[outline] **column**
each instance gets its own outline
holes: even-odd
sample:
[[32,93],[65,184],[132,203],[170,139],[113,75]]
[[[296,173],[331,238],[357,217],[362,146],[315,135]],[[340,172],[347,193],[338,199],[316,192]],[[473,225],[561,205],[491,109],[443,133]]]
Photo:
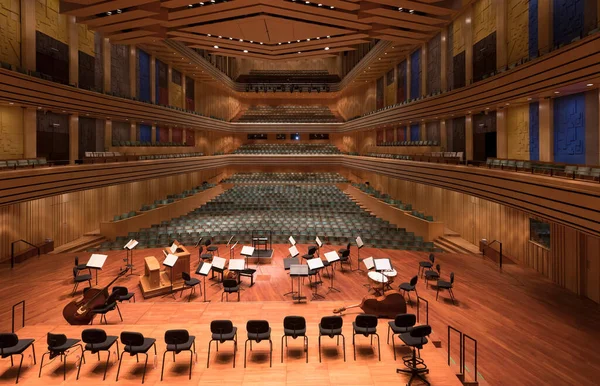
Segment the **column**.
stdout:
[[448,86],[447,76],[448,60],[448,44],[447,40],[448,32],[448,25],[442,29],[441,34],[441,42],[440,46],[441,52],[441,90],[443,91],[447,90]]
[[496,69],[500,69],[507,66],[508,56],[507,36],[508,12],[508,1],[506,0],[495,2],[496,10],[496,57],[497,61],[496,65]]
[[172,128],[169,128],[168,131],[168,142],[172,142]]
[[182,129],[182,142],[185,144],[187,144],[186,135],[186,129],[184,129],[186,128]]
[[466,67],[465,72],[466,84],[467,86],[471,84],[473,79],[473,44],[472,21],[472,9],[473,7],[472,4],[467,7],[464,17],[463,22],[463,33],[465,44],[465,59]]
[[78,114],[70,114],[69,117],[69,163],[74,165],[75,160],[79,158],[79,119]]
[[420,140],[425,141],[427,140],[427,129],[426,124],[425,122],[421,122],[420,127]]
[[551,98],[544,98],[539,101],[539,149],[540,161],[552,162],[553,158],[553,102]]
[[497,109],[496,116],[496,124],[497,134],[496,132],[497,140],[497,158],[508,158],[508,142],[507,123],[507,119],[508,109]]
[[104,138],[104,145],[105,149],[103,150],[107,151],[112,145],[112,121],[109,119],[107,119],[103,122],[105,123],[104,132],[105,133]]
[[599,105],[599,94],[598,90],[591,90],[585,93],[585,144],[586,142],[585,150],[586,156],[585,163],[589,165],[599,165],[599,113],[598,109]]
[[426,96],[427,94],[427,68],[428,64],[427,47],[427,43],[424,43],[421,48],[421,96]]
[[410,120],[406,126],[406,141],[411,141],[411,122]]
[[[170,87],[172,80],[172,67],[169,63],[168,67],[167,80],[167,87],[168,101],[168,105],[172,106],[174,105],[173,101],[173,97],[174,97],[171,92]],[[171,141],[170,138],[169,141]]]
[[553,0],[538,0],[538,48],[541,53],[547,53],[552,45],[553,41],[553,32],[552,28],[553,12]]
[[21,67],[32,72],[36,70],[36,15],[35,13],[36,1],[20,1],[21,21]]
[[185,73],[182,72],[181,74],[182,82],[182,103],[181,105],[184,110],[187,110],[186,97],[186,77]]
[[411,64],[410,53],[406,58],[406,92],[407,96],[406,97],[407,101],[411,101]]
[[74,85],[78,85],[79,81],[79,67],[78,58],[79,60],[78,27],[74,16],[67,16],[67,28],[68,32],[69,52],[69,83]]
[[150,83],[151,101],[152,103],[156,103],[156,97],[157,99],[156,90],[156,61],[155,56],[152,55],[150,58]]
[[104,92],[111,92],[111,45],[108,38],[103,38],[103,68],[104,88]]
[[473,150],[473,129],[472,116],[473,115],[469,114],[465,116],[465,160],[472,160],[474,151]]
[[156,134],[157,130],[156,125],[152,125],[151,128],[151,143],[154,144],[156,143]]
[[137,97],[137,77],[138,79],[137,72],[137,51],[135,45],[129,45],[129,80],[130,96],[133,98]]
[[35,107],[24,107],[23,110],[23,157],[28,159],[37,157],[37,112]]
[[137,125],[135,122],[131,122],[130,125],[130,141],[133,142],[137,141],[138,140],[137,135]]
[[440,130],[440,147],[442,151],[447,151],[447,135],[446,120],[442,119],[439,124]]

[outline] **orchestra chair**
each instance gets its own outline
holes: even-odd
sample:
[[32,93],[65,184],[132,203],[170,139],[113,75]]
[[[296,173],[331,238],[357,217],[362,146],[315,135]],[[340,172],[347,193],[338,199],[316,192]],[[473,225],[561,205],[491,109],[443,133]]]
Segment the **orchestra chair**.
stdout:
[[412,301],[410,296],[410,292],[414,291],[417,297],[418,297],[418,292],[416,287],[418,280],[418,276],[415,276],[411,278],[410,282],[406,282],[399,284],[399,288],[404,294],[408,294],[409,301],[412,305]]
[[188,298],[188,302],[192,301],[191,300],[192,293],[195,293],[195,286],[199,285],[198,286],[200,289],[200,294],[202,294],[202,290],[200,286],[199,287],[200,281],[200,280],[196,278],[191,278],[188,272],[182,272],[182,278],[184,281],[184,285],[182,289],[181,288],[180,298],[181,298],[185,289],[189,287],[190,291]]
[[387,342],[389,345],[390,330],[393,332],[392,337],[392,342],[394,354],[394,360],[396,360],[396,348],[394,339],[396,334],[397,335],[410,332],[416,324],[416,315],[412,314],[398,314],[393,321],[388,321],[388,329]]
[[284,333],[281,340],[281,363],[283,363],[283,350],[284,339],[285,337],[286,348],[287,346],[288,337],[295,339],[299,337],[303,337],[304,343],[304,350],[306,354],[306,363],[308,363],[308,338],[306,335],[306,321],[304,317],[300,316],[286,316],[283,321]]
[[66,380],[66,373],[67,357],[70,353],[68,351],[76,346],[81,350],[82,358],[84,349],[82,345],[80,344],[81,340],[68,338],[63,334],[58,334],[48,333],[47,336],[48,351],[42,355],[38,377],[41,377],[43,366],[44,358],[47,354],[51,360],[52,359],[59,355],[63,364],[63,380]]
[[406,369],[396,369],[397,373],[403,373],[410,374],[411,376],[407,385],[411,385],[414,380],[419,379],[427,385],[431,384],[424,378],[422,374],[428,374],[429,370],[420,355],[420,349],[429,342],[427,338],[431,333],[431,327],[428,325],[415,326],[410,332],[400,334],[400,338],[404,343],[407,346],[412,348],[412,355],[404,356],[403,361]]
[[349,249],[345,249],[340,255],[340,267],[343,272],[343,264],[349,264],[351,267],[350,251]]
[[441,272],[441,269],[440,264],[436,264],[435,270],[431,268],[429,270],[425,271],[425,282],[426,286],[428,286],[428,282],[431,281],[435,281],[439,280]]
[[435,261],[435,257],[433,253],[430,253],[429,256],[429,260],[427,261],[421,261],[419,264],[419,269],[418,274],[421,275],[422,275],[425,270],[426,269],[430,269],[432,268]]
[[341,255],[345,252],[348,251],[348,256],[350,251],[351,245],[350,241],[348,244],[347,242],[346,248],[342,248],[338,250],[338,254]]
[[148,359],[148,352],[153,346],[154,348],[155,357],[157,354],[156,343],[156,339],[144,337],[141,333],[124,331],[120,335],[121,343],[125,346],[120,356],[116,379],[118,381],[122,360],[125,353],[127,353],[131,356],[136,356],[136,360],[139,362],[138,354],[142,354],[146,355],[143,371],[142,380],[142,384],[144,383]]
[[454,273],[455,272],[451,272],[450,275],[450,281],[448,281],[438,280],[437,285],[436,301],[438,300],[439,292],[440,289],[444,289],[448,290],[452,300],[453,305],[455,305],[455,299],[453,293]]
[[203,246],[200,246],[199,249],[199,257],[203,262],[207,260],[210,261],[212,260],[213,256],[213,254],[211,253],[202,253],[203,251]]
[[342,335],[343,320],[341,316],[327,316],[322,318],[319,324],[319,338],[318,342],[319,350],[319,362],[321,362],[321,336],[329,336],[330,338],[337,337],[337,345],[339,345],[339,337],[342,336],[344,362],[346,361],[345,342],[345,338],[343,334]]
[[315,255],[317,248],[314,246],[308,247],[307,254],[302,255],[302,257],[304,260],[308,260],[314,258],[314,253]]
[[20,355],[21,358],[17,372],[16,381],[17,385],[19,379],[20,373],[22,366],[24,356],[23,353],[25,350],[31,346],[32,350],[34,365],[36,364],[36,360],[34,343],[35,339],[19,339],[17,335],[13,333],[0,333],[0,358],[4,359],[5,358],[10,357],[11,361],[11,367],[14,365],[13,358],[14,355]]
[[207,368],[209,368],[211,343],[214,341],[216,342],[216,348],[218,353],[219,342],[223,343],[227,341],[233,341],[234,343],[233,364],[233,368],[235,368],[235,359],[237,351],[237,327],[234,327],[230,320],[215,320],[211,322],[210,328],[212,336],[209,342],[207,362]]
[[212,245],[212,243],[211,239],[207,239],[204,244],[207,250],[207,252],[213,255],[216,251],[218,256],[218,246],[214,245]]
[[133,297],[134,304],[136,302],[135,295],[135,293],[131,292],[128,291],[127,287],[121,286],[114,286],[112,290],[113,293],[118,292],[116,299],[119,302],[128,301],[129,303]]
[[165,333],[165,337],[166,349],[163,355],[161,375],[161,382],[163,378],[165,362],[165,357],[168,351],[173,353],[173,361],[175,361],[175,355],[183,351],[190,351],[189,378],[191,380],[193,361],[194,354],[196,353],[195,344],[195,336],[190,336],[188,331],[184,329],[178,329],[176,330],[167,330]]
[[227,302],[228,301],[228,297],[230,293],[237,293],[238,297],[238,303],[240,300],[240,288],[238,283],[237,280],[233,279],[225,279],[223,282],[223,290],[221,298],[221,301],[223,301],[223,295],[226,295]]
[[79,258],[76,256],[74,259],[74,265],[77,269],[78,271],[87,270],[91,275],[91,271],[90,268],[87,267],[87,264],[79,264]]
[[[100,320],[100,324],[104,319],[104,323],[107,324],[106,314],[111,311],[117,310],[120,317],[121,321],[123,321],[122,315],[118,306],[117,297],[120,296],[120,292],[113,291],[108,297],[103,305],[90,311],[93,315],[97,315],[97,314],[101,315]],[[91,323],[93,325],[93,317]]]
[[80,372],[84,358],[85,351],[89,351],[93,354],[98,354],[98,360],[100,360],[100,351],[106,351],[108,354],[105,367],[103,380],[105,380],[110,361],[110,349],[116,342],[116,349],[117,357],[119,357],[119,351],[118,336],[108,336],[104,330],[100,329],[86,329],[82,331],[82,340],[85,345],[85,347],[82,353],[79,363],[77,375],[76,379],[79,379]]
[[250,342],[250,351],[252,351],[252,341],[259,343],[264,340],[268,340],[270,346],[269,353],[270,363],[270,367],[272,367],[272,354],[273,352],[271,336],[271,329],[267,320],[249,320],[246,326],[247,334],[247,338],[245,342],[244,361],[244,368],[246,368],[246,363],[247,343]]
[[79,274],[79,270],[76,265],[73,268],[74,287],[72,292],[71,295],[74,295],[76,292],[79,284],[87,281],[88,283],[88,288],[92,287],[91,281],[92,277],[91,273],[85,274]]
[[373,342],[373,336],[377,336],[378,350],[378,355],[379,361],[381,361],[380,348],[380,338],[377,332],[378,319],[377,316],[369,314],[358,314],[353,323],[353,340],[354,360],[356,360],[356,350],[355,335],[361,334],[367,337],[371,337],[371,346]]

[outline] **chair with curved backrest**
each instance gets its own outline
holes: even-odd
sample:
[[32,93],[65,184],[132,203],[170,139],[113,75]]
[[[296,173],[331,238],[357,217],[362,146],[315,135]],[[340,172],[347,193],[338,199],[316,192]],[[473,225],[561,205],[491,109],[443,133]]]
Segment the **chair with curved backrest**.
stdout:
[[249,320],[246,327],[247,331],[247,338],[245,342],[244,361],[244,369],[246,366],[246,361],[247,343],[250,342],[250,349],[252,352],[252,341],[259,343],[264,340],[268,340],[270,346],[269,353],[270,363],[270,367],[272,367],[272,351],[271,329],[267,320]]
[[431,327],[428,325],[415,326],[410,332],[400,334],[400,338],[404,343],[407,346],[412,348],[412,355],[404,356],[403,361],[406,369],[397,369],[397,373],[404,373],[412,375],[407,385],[411,385],[413,380],[417,379],[417,378],[429,385],[429,382],[423,378],[422,374],[428,374],[429,370],[420,355],[420,349],[422,349],[424,345],[428,343],[427,335],[428,337],[431,333]]
[[349,252],[351,247],[351,243],[349,241],[346,246],[346,248],[341,248],[338,250],[338,254],[341,255],[346,251],[348,251]]
[[165,357],[168,351],[173,353],[173,361],[175,361],[175,355],[183,351],[190,351],[189,375],[189,379],[191,379],[193,357],[196,351],[195,348],[195,336],[190,336],[188,331],[184,329],[178,329],[176,330],[167,330],[165,333],[165,339],[166,349],[163,356],[161,375],[161,382],[163,378],[165,362]]
[[421,261],[419,264],[419,269],[418,274],[422,275],[425,270],[426,269],[430,269],[432,268],[435,261],[435,257],[433,253],[430,253],[429,256],[429,260],[427,261]]
[[284,337],[286,342],[286,348],[287,346],[287,338],[291,336],[294,340],[299,337],[303,337],[304,341],[304,350],[306,354],[306,363],[308,363],[308,338],[306,335],[306,321],[304,317],[300,316],[286,316],[283,321],[284,333],[282,336],[281,345],[281,361],[283,364],[283,349]]
[[[123,319],[116,299],[120,296],[121,292],[117,291],[117,292],[113,291],[108,297],[103,305],[90,311],[94,315],[101,314],[100,321],[101,324],[103,319],[105,324],[107,324],[106,314],[111,311],[116,310],[118,311],[121,321],[123,321]],[[93,320],[92,318],[91,324],[93,324]]]
[[348,249],[346,250],[340,254],[340,267],[343,271],[343,264],[345,263],[350,265],[351,267],[350,250]]
[[218,246],[214,245],[212,245],[212,243],[211,239],[207,239],[204,244],[204,245],[206,248],[207,252],[208,252],[214,255],[214,251],[215,253],[216,251],[218,256]]
[[90,288],[93,286],[91,285],[92,275],[90,274],[79,274],[79,270],[76,265],[73,268],[74,287],[72,293],[73,296],[76,292],[79,284],[86,281],[88,282],[88,288]]
[[128,301],[129,303],[133,297],[133,299],[135,304],[135,293],[131,292],[129,292],[127,287],[121,286],[116,286],[112,288],[112,293],[117,293],[116,300],[119,302]]
[[438,298],[440,289],[446,289],[449,291],[452,301],[453,304],[455,304],[455,299],[453,293],[454,273],[455,272],[451,272],[450,275],[450,281],[446,281],[438,280],[437,285],[436,301]]
[[303,255],[302,256],[303,259],[308,260],[314,258],[314,254],[316,253],[317,249],[315,246],[308,247],[307,254]]
[[228,300],[228,295],[231,293],[237,293],[238,295],[238,301],[240,301],[240,289],[239,285],[235,279],[225,279],[223,282],[223,289],[222,296],[221,300],[223,301],[223,295],[226,295],[227,302]]
[[100,329],[86,329],[82,331],[82,340],[85,345],[85,347],[82,353],[79,363],[77,375],[76,379],[78,379],[84,358],[85,351],[89,351],[93,354],[98,354],[98,359],[100,359],[100,351],[106,351],[108,354],[105,367],[103,380],[105,380],[107,371],[110,361],[110,350],[112,345],[116,343],[116,349],[117,357],[119,357],[119,351],[118,336],[108,336],[104,330]]
[[441,269],[440,264],[436,264],[435,271],[434,269],[430,269],[425,272],[425,282],[427,286],[430,280],[431,281],[439,280],[441,272]]
[[140,333],[123,331],[120,335],[121,343],[125,346],[120,356],[116,379],[118,381],[122,360],[125,353],[129,353],[132,356],[137,356],[140,354],[146,354],[146,359],[144,365],[142,380],[142,384],[144,383],[146,370],[148,361],[148,352],[152,346],[154,347],[155,357],[157,354],[156,343],[156,339],[143,337],[145,336]]
[[69,350],[77,345],[83,354],[83,346],[79,342],[81,341],[78,339],[72,339],[68,338],[63,334],[56,334],[48,333],[47,336],[48,351],[43,354],[41,360],[40,368],[39,372],[38,377],[41,377],[42,370],[45,356],[48,355],[50,359],[52,359],[57,356],[60,356],[63,363],[63,379],[66,380],[66,373],[67,357],[70,353],[69,354]]
[[410,292],[414,291],[415,293],[418,298],[418,294],[416,286],[418,281],[418,276],[415,276],[411,278],[410,282],[406,283],[407,282],[399,284],[399,289],[404,292],[402,293],[408,294],[409,300],[412,304],[411,296],[410,298]]
[[378,319],[376,315],[364,314],[357,315],[355,320],[353,323],[353,338],[354,360],[356,360],[356,349],[355,336],[360,333],[366,337],[371,336],[371,346],[372,344],[372,337],[375,336],[377,337],[378,349],[378,355],[379,361],[381,361],[380,348],[380,338],[377,332]]
[[319,340],[318,344],[319,348],[319,362],[321,362],[321,336],[329,336],[330,338],[337,337],[337,343],[339,346],[339,336],[342,336],[344,361],[346,361],[345,346],[345,338],[342,333],[343,321],[342,317],[338,316],[327,316],[322,318],[319,324]]
[[23,353],[28,347],[32,346],[32,353],[33,357],[34,365],[36,364],[36,360],[34,343],[35,339],[19,339],[17,335],[13,333],[0,333],[0,358],[5,358],[10,357],[11,361],[11,367],[13,364],[13,355],[20,355],[21,358],[17,372],[16,383],[18,383],[24,357]]
[[211,343],[214,341],[216,342],[217,350],[218,351],[219,342],[223,343],[226,341],[234,341],[233,366],[235,369],[235,359],[237,351],[237,327],[234,327],[230,320],[213,320],[210,325],[211,335],[211,339],[209,343],[207,362],[207,368],[209,368]]
[[188,297],[188,303],[191,299],[192,292],[193,293],[195,293],[195,287],[197,284],[200,289],[200,294],[202,294],[202,290],[200,286],[199,287],[200,281],[200,280],[196,278],[191,278],[188,272],[182,272],[182,278],[184,281],[184,286],[181,290],[180,297],[181,298],[183,294],[183,291],[187,288],[185,287],[190,288],[190,293]]
[[203,261],[208,260],[212,260],[213,256],[213,254],[211,253],[202,253],[203,251],[203,246],[200,246],[199,249],[199,259]]
[[74,259],[74,265],[77,269],[79,271],[84,270],[88,270],[90,274],[91,272],[90,268],[87,267],[87,264],[79,264],[79,258],[76,256]]
[[388,331],[387,342],[389,345],[390,330],[393,332],[392,337],[392,342],[394,353],[394,360],[396,360],[396,350],[394,338],[396,334],[397,335],[404,333],[410,332],[416,323],[416,315],[412,314],[398,314],[393,321],[388,321]]

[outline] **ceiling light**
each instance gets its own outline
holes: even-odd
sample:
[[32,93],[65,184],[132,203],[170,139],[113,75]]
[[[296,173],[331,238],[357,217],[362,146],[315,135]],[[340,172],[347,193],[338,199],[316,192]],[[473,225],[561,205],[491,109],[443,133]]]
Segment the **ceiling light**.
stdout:
[[[279,42],[278,45],[281,45],[283,43]],[[262,44],[262,43],[261,42],[261,44]]]
[[590,87],[594,85],[591,83],[589,83],[585,86]]
[[208,37],[211,37],[211,34],[207,34]]
[[217,45],[212,46],[216,49],[217,49],[220,47]]
[[105,13],[109,16],[113,14],[111,13],[113,12],[109,11]]
[[403,11],[403,8],[401,7],[398,8],[399,11]]
[[40,105],[37,109],[40,110],[38,109],[42,109],[42,107]]
[[301,51],[298,51],[298,54],[301,54]]
[[220,36],[219,34],[218,38],[222,38],[221,34]]
[[[263,45],[263,42],[260,42],[260,45]],[[281,44],[280,42],[279,44]]]
[[466,18],[465,20],[466,24],[470,24],[471,22],[471,18]]
[[188,5],[189,9],[190,8],[194,6],[191,4]]
[[330,35],[325,36],[328,38],[330,38]]
[[305,1],[306,4],[310,4],[310,1]]
[[248,53],[248,50],[243,50],[244,53]]
[[310,41],[310,38],[308,38],[307,41]]
[[471,114],[473,112],[469,111],[468,110],[468,114]]
[[560,92],[559,91],[555,91],[554,94],[559,94]]
[[252,39],[251,41],[250,39],[250,43],[253,43]]
[[288,41],[288,44],[291,44],[291,41]]
[[508,106],[511,104],[509,103],[504,104],[507,106]]
[[330,9],[334,9],[335,7],[334,6],[330,6]]
[[409,13],[412,14],[414,13],[414,10],[410,9],[412,10],[409,10]]
[[297,42],[300,42],[300,40],[297,40]]
[[326,47],[323,49],[328,50],[330,49],[330,47]]
[[239,39],[240,42],[243,42],[243,39]]
[[14,103],[13,102],[9,102],[9,105],[14,105]]
[[322,4],[320,3],[317,5],[320,7],[322,7]]
[[121,14],[122,12],[122,10],[120,9],[118,9],[116,10],[117,14]]
[[229,37],[229,40],[233,40],[233,38],[231,37]]
[[486,106],[486,110],[489,110],[491,108],[487,107]]

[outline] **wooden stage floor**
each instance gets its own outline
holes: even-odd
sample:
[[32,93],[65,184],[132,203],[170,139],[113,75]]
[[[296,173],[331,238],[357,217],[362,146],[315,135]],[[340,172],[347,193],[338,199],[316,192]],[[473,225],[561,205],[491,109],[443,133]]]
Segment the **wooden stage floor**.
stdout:
[[[137,274],[143,273],[143,257],[162,254],[159,249],[135,251],[136,275],[120,279],[116,284],[126,286],[136,293],[137,304],[121,304],[124,321],[120,322],[117,313],[109,313],[107,331],[116,334],[123,330],[139,331],[157,338],[159,354],[158,367],[149,371],[146,383],[159,383],[164,330],[184,327],[197,336],[198,363],[193,368],[192,383],[269,384],[299,384],[310,382],[327,385],[368,385],[386,382],[405,383],[408,377],[394,373],[402,364],[400,358],[394,363],[391,345],[386,344],[387,320],[380,320],[381,350],[382,362],[377,361],[368,339],[360,336],[357,362],[353,362],[351,323],[360,309],[349,310],[344,318],[345,326],[347,363],[333,349],[334,343],[325,338],[324,363],[318,363],[317,324],[321,317],[332,313],[333,308],[359,302],[366,293],[367,273],[336,270],[335,286],[342,291],[327,294],[325,299],[298,305],[282,294],[290,290],[290,280],[283,268],[282,258],[287,254],[287,245],[275,245],[273,263],[260,266],[253,288],[249,288],[245,277],[240,304],[233,295],[230,303],[220,303],[221,288],[207,281],[207,298],[212,302],[203,304],[201,296],[194,296],[189,304],[185,298],[160,297],[144,300],[139,290]],[[457,366],[448,367],[446,361],[447,328],[449,324],[477,339],[479,346],[478,371],[485,383],[493,385],[597,385],[600,369],[600,307],[596,303],[567,292],[532,271],[516,265],[506,266],[502,273],[491,263],[473,256],[440,253],[435,257],[442,267],[442,277],[446,279],[452,270],[456,274],[455,291],[458,304],[452,305],[447,292],[440,293],[439,302],[435,298],[435,286],[426,287],[422,280],[418,284],[419,295],[429,301],[429,321],[442,344],[442,350],[428,344],[422,353],[432,372],[429,377],[433,385],[460,385],[454,374]],[[63,384],[57,360],[44,367],[42,379],[38,379],[39,359],[46,348],[45,334],[50,331],[79,337],[82,327],[70,326],[63,320],[61,310],[71,300],[73,259],[77,254],[84,263],[90,253],[43,255],[39,260],[34,258],[11,269],[6,265],[0,266],[0,331],[11,331],[11,305],[26,299],[26,327],[17,329],[19,336],[36,338],[38,366],[23,371],[21,384]],[[309,364],[305,363],[300,350],[290,350],[290,357],[280,364],[280,340],[283,316],[292,314],[305,315],[309,325]],[[205,368],[210,320],[230,317],[239,328],[239,349],[235,371],[231,367],[231,344],[224,344],[219,356],[211,357],[211,368]],[[265,342],[258,345],[247,369],[243,369],[243,342],[245,338],[245,320],[263,317],[272,323],[274,349],[273,368],[269,368]],[[360,257],[390,257],[398,275],[395,284],[409,280],[417,271],[419,262],[427,257],[427,253],[363,248]],[[167,355],[165,383],[187,381],[188,356],[181,353],[174,367]],[[112,251],[99,278],[99,285],[108,283],[123,265],[124,252]],[[82,370],[81,382],[102,384],[103,364],[97,364],[91,354]],[[141,370],[131,358],[125,357],[119,384],[141,382]],[[10,369],[10,360],[0,360],[0,383],[14,383],[15,371]],[[469,346],[466,356],[468,376],[473,376],[472,350]],[[117,368],[112,365],[105,383],[113,383]],[[452,339],[452,360],[458,362],[458,347]],[[67,374],[67,382],[75,380],[76,368],[71,366]],[[319,292],[325,295],[330,280],[325,277]],[[352,249],[353,268],[356,268],[356,249]],[[290,340],[290,347],[300,347],[300,342]],[[300,254],[305,253],[307,246],[299,246]],[[399,348],[397,354],[408,354],[407,350]],[[322,253],[339,246],[326,246]],[[306,285],[302,291],[311,297]]]

